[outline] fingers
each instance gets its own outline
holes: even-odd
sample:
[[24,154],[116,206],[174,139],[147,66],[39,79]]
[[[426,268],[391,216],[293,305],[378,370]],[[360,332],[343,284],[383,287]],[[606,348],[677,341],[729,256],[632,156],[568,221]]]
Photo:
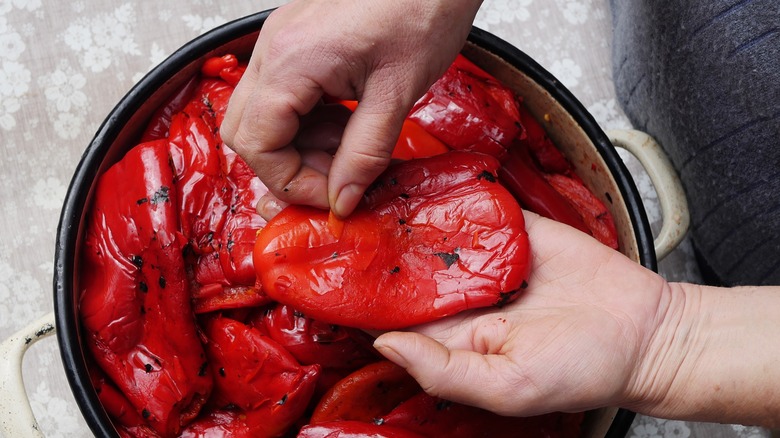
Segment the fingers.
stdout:
[[328,182],[328,194],[330,209],[339,217],[346,217],[354,210],[366,189],[389,165],[393,149],[398,138],[405,115],[408,111],[402,103],[382,101],[374,103],[375,95],[368,94],[361,102],[347,124],[340,146],[333,160]]
[[[523,398],[523,393],[534,394],[534,389],[523,375],[517,373],[518,366],[506,356],[499,354],[482,354],[468,350],[450,349],[431,338],[414,332],[388,332],[377,338],[374,345],[385,357],[406,369],[409,374],[416,379],[423,389],[429,394],[460,403],[484,408],[500,414],[509,415],[518,415],[516,399]],[[520,409],[524,416],[544,412],[543,406],[530,404]]]

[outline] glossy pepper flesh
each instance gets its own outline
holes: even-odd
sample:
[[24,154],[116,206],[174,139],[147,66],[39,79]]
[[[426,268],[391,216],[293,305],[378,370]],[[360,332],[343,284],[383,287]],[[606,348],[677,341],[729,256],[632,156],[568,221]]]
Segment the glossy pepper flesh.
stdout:
[[498,160],[487,155],[463,152],[451,152],[429,158],[402,162],[388,169],[368,192],[355,212],[342,222],[334,219],[326,212],[307,207],[291,206],[279,213],[259,234],[254,255],[254,264],[266,293],[275,300],[293,306],[319,321],[367,329],[393,329],[427,322],[473,308],[504,304],[514,299],[526,283],[530,269],[528,241],[522,211],[513,197],[497,180]]
[[88,345],[96,361],[152,428],[163,436],[174,436],[196,416],[211,392],[212,382],[203,348],[200,343],[191,309],[188,282],[182,255],[185,242],[179,230],[176,193],[166,140],[137,145],[118,163],[103,174],[98,183],[94,201],[95,207],[89,220],[84,259],[81,269],[82,288],[80,310]]

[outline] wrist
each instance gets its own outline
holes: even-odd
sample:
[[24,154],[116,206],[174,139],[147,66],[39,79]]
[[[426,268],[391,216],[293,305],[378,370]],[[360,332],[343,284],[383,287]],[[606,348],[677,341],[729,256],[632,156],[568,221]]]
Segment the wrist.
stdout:
[[780,422],[780,346],[776,336],[780,328],[780,287],[750,288],[722,288],[672,283],[669,288],[668,304],[659,310],[658,325],[648,339],[627,391],[627,407],[641,413],[658,417],[699,421],[737,423],[777,427]]
[[694,341],[698,336],[701,313],[701,289],[694,285],[682,285],[678,283],[669,283],[658,308],[654,327],[645,335],[637,364],[627,386],[625,407],[641,413],[657,415],[674,410],[673,402],[669,400],[674,387],[679,384],[681,370],[688,368],[694,351],[698,349]]

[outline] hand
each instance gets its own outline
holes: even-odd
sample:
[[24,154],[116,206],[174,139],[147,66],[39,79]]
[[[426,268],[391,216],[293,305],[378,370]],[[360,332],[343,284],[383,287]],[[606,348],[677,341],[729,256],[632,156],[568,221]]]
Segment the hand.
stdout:
[[527,416],[556,411],[580,411],[599,407],[625,405],[636,391],[635,373],[649,348],[650,334],[654,333],[670,301],[670,285],[659,276],[570,227],[527,213],[526,223],[534,259],[528,287],[517,300],[502,308],[482,309],[421,326],[407,332],[389,332],[377,338],[375,345],[383,355],[402,366],[431,394],[454,401],[477,406],[505,415]]
[[[446,69],[464,44],[481,0],[434,0],[422,2],[414,0],[296,0],[274,11],[267,19],[259,36],[246,73],[234,92],[221,129],[222,139],[246,160],[273,194],[263,199],[257,209],[268,218],[287,203],[300,203],[330,209],[343,218],[353,210],[366,188],[387,166],[403,120],[413,104]],[[324,94],[337,98],[359,100],[360,104],[352,117],[316,109]]]

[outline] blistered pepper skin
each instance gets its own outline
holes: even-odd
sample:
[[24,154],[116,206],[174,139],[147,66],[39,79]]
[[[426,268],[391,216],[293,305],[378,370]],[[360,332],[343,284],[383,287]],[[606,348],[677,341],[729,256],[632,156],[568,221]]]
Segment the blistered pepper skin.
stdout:
[[530,254],[522,211],[513,197],[496,179],[498,160],[487,155],[463,152],[452,152],[429,158],[403,162],[392,167],[380,177],[354,213],[342,222],[333,220],[325,211],[296,206],[287,207],[260,232],[255,249],[254,262],[264,290],[273,299],[292,306],[320,321],[366,329],[394,329],[427,322],[473,308],[504,304],[514,299],[526,283],[530,268]]
[[203,348],[200,344],[190,303],[189,286],[181,253],[185,243],[179,229],[173,173],[168,163],[168,145],[164,140],[138,145],[103,175],[98,183],[94,201],[95,207],[89,220],[84,259],[81,269],[82,286],[80,312],[86,332],[86,341],[96,361],[149,425],[162,436],[175,436],[185,424],[195,417],[211,392],[212,382]]
[[531,417],[511,417],[501,416],[485,410],[461,404],[451,402],[420,392],[380,418],[376,422],[381,424],[411,431],[427,437],[468,438],[506,438],[525,437],[574,438],[579,437],[583,414],[554,413]]
[[423,97],[416,102],[407,118],[415,122],[452,149],[456,150],[480,152],[501,158],[512,142],[519,138],[523,138],[525,134],[519,120],[518,106],[514,92],[460,54],[442,77],[433,84]]
[[239,409],[246,415],[252,417],[252,422],[262,424],[251,428],[259,435],[276,436],[283,434],[304,412],[314,392],[321,367],[316,365],[301,366],[283,347],[261,332],[241,322],[223,317],[213,317],[203,325],[207,339],[206,350],[214,375],[215,385],[211,403],[219,407]]

